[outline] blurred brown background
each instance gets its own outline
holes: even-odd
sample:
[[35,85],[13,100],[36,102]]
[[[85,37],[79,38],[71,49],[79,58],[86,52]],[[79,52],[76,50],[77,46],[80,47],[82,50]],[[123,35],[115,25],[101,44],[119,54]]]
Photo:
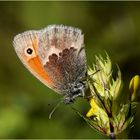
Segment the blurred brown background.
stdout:
[[[12,45],[13,37],[17,34],[26,30],[43,28],[51,24],[62,24],[81,28],[85,36],[85,46],[89,65],[91,65],[94,60],[94,54],[105,54],[105,50],[109,55],[113,63],[119,65],[122,72],[122,76],[124,83],[124,87],[123,92],[128,92],[128,83],[133,75],[140,73],[140,2],[0,2],[0,80],[0,138],[105,138],[105,137],[93,130],[68,106],[62,104],[55,112],[51,120],[48,119],[48,116],[61,97],[42,84],[26,70],[16,55]],[[139,119],[140,115],[140,107],[138,107],[136,116],[135,125],[131,131],[130,138],[140,138],[140,123]],[[89,106],[79,99],[74,105],[84,114],[89,110]]]

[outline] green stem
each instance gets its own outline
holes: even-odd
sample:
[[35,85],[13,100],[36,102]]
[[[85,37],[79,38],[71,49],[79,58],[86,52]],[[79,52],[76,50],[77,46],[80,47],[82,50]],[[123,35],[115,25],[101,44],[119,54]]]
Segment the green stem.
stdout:
[[110,139],[116,139],[116,137],[114,133],[110,133]]
[[114,128],[112,124],[111,123],[110,121],[110,139],[116,139],[116,137],[114,133]]

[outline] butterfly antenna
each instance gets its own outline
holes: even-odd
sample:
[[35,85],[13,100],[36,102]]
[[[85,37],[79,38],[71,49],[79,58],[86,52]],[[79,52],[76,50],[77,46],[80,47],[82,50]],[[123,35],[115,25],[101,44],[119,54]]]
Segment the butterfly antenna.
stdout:
[[60,100],[52,110],[49,115],[49,119],[51,119],[53,114],[58,107],[59,107],[63,100]]
[[87,80],[90,80],[91,76],[92,76],[101,71],[99,68],[98,70],[97,70],[91,74],[87,76]]

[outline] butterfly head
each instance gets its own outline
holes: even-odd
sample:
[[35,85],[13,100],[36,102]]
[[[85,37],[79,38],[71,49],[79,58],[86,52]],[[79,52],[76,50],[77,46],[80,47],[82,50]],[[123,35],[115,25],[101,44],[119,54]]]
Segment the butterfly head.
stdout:
[[69,84],[69,90],[66,94],[66,96],[64,96],[64,102],[65,104],[69,104],[73,102],[74,102],[75,98],[78,97],[84,97],[86,88],[86,84],[85,83],[80,81],[80,82]]

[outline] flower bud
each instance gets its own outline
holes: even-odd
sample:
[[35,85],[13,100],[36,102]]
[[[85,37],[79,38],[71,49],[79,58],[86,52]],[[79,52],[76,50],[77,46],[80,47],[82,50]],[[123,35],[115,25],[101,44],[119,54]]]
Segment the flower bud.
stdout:
[[133,77],[130,82],[129,86],[129,90],[131,94],[131,101],[132,101],[136,100],[138,96],[137,93],[140,89],[140,79],[139,75],[137,75]]

